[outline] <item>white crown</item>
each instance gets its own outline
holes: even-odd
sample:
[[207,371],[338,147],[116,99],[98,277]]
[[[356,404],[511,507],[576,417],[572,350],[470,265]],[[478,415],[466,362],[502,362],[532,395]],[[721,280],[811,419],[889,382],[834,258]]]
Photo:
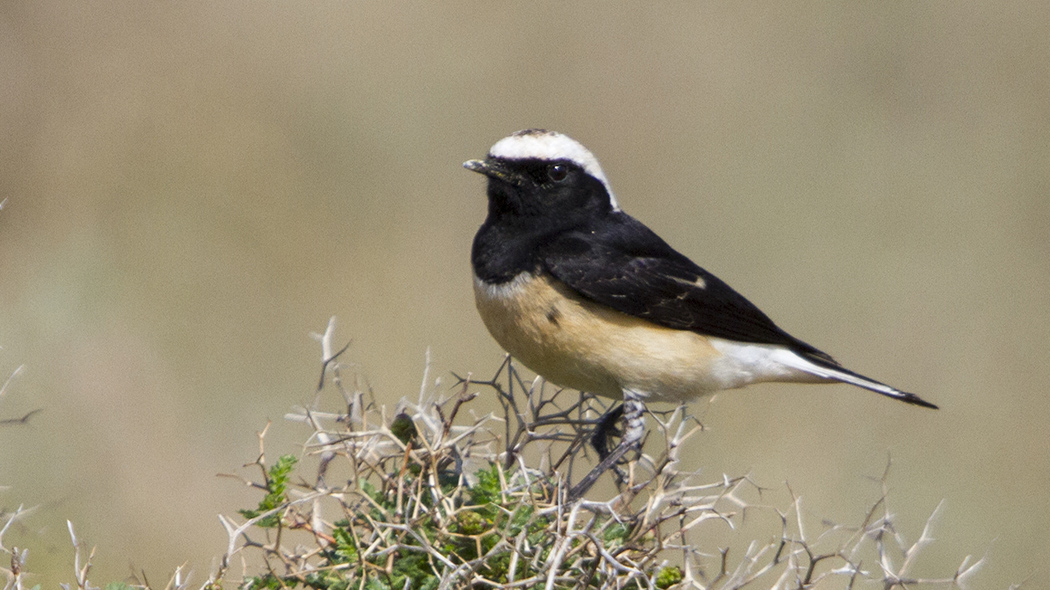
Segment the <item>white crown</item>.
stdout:
[[561,133],[539,129],[530,129],[517,132],[498,141],[489,151],[489,157],[512,160],[534,159],[547,160],[567,160],[575,163],[605,186],[613,211],[620,211],[619,206],[608,181],[596,157],[579,142]]

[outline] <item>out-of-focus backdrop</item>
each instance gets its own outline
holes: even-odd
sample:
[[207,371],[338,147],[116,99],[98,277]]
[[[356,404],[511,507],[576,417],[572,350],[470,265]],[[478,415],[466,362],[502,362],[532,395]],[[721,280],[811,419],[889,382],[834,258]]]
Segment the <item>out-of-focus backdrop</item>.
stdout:
[[459,167],[513,130],[542,126],[571,134],[598,154],[623,207],[750,298],[787,329],[862,372],[918,393],[944,408],[933,413],[845,386],[765,386],[720,395],[703,413],[707,429],[688,456],[711,475],[744,473],[780,492],[787,480],[809,515],[854,523],[879,490],[872,482],[892,455],[891,502],[910,540],[942,498],[946,503],[917,574],[948,574],[966,554],[989,555],[978,586],[997,589],[1027,579],[1034,589],[1050,582],[1050,436],[1050,7],[1044,2],[740,3],[614,6],[608,3],[168,2],[15,0],[0,6],[0,380],[25,365],[0,398],[0,419],[43,409],[27,423],[0,430],[0,507],[39,506],[4,541],[30,548],[29,566],[47,588],[72,579],[67,518],[87,546],[98,546],[92,580],[105,582],[144,572],[159,585],[182,563],[203,581],[226,542],[216,517],[259,500],[236,481],[215,476],[255,459],[258,432],[271,418],[268,453],[299,452],[305,431],[280,419],[292,406],[313,400],[321,351],[308,335],[338,315],[341,340],[354,340],[346,356],[386,404],[417,393],[428,346],[436,373],[492,374],[503,356],[474,314],[468,251],[485,211],[483,179]]

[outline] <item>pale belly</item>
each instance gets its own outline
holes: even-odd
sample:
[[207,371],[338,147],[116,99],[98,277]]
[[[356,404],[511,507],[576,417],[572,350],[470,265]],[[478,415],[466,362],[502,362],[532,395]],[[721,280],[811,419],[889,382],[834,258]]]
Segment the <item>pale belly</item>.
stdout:
[[500,345],[514,357],[552,383],[613,398],[621,398],[625,390],[634,392],[642,399],[677,402],[691,399],[720,390],[742,386],[760,379],[741,371],[717,347],[718,341],[690,331],[666,328],[582,299],[566,286],[548,277],[535,277],[524,273],[511,282],[496,286],[488,285],[475,277],[475,294],[477,307],[487,328]]

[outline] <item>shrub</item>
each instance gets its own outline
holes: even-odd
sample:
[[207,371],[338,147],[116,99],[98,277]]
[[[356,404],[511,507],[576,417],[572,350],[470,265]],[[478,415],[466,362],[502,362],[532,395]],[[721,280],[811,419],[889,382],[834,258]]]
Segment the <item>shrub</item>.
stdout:
[[[306,454],[316,458],[316,472],[298,486],[287,485],[295,457],[282,457],[269,469],[259,460],[265,495],[258,508],[241,513],[250,519],[240,524],[224,519],[231,541],[221,570],[212,580],[221,581],[234,554],[256,551],[263,566],[243,576],[243,588],[312,588],[318,590],[425,590],[450,588],[607,589],[693,588],[697,589],[853,587],[862,580],[889,588],[922,585],[963,586],[983,562],[966,559],[956,572],[939,579],[918,579],[910,575],[921,550],[930,542],[929,523],[918,541],[908,545],[895,527],[884,494],[853,527],[829,525],[815,538],[805,534],[797,498],[786,510],[757,504],[758,488],[746,477],[725,477],[705,483],[698,474],[678,471],[681,446],[702,428],[685,407],[649,417],[655,427],[645,453],[632,462],[618,493],[607,501],[565,502],[564,493],[590,453],[585,442],[597,418],[608,409],[601,400],[585,394],[552,388],[538,379],[525,382],[509,357],[490,381],[460,380],[447,397],[426,377],[418,401],[406,403],[391,417],[364,392],[346,388],[330,349],[331,328],[323,339],[331,387],[343,397],[345,412],[329,413],[306,409],[286,417],[313,427]],[[774,528],[738,553],[713,545],[710,532],[733,529],[749,510],[773,515]],[[481,390],[492,390],[500,401],[502,411],[478,416],[468,411]]]
[[[346,387],[332,342],[333,321],[320,339],[325,359],[320,391],[339,394],[343,411],[333,413],[306,408],[285,417],[312,428],[302,457],[285,455],[267,464],[264,431],[260,434],[259,481],[245,480],[263,494],[257,506],[238,511],[243,521],[220,516],[230,539],[218,568],[203,585],[204,590],[219,590],[230,582],[246,590],[297,588],[320,590],[415,590],[509,588],[554,590],[625,589],[851,588],[875,585],[888,589],[923,586],[964,587],[984,561],[966,558],[954,573],[938,578],[919,579],[911,574],[922,550],[930,543],[931,516],[920,538],[909,545],[897,528],[886,498],[887,465],[880,497],[853,525],[827,525],[815,536],[806,530],[797,497],[786,508],[763,505],[758,488],[745,476],[704,480],[699,473],[680,472],[678,465],[683,444],[703,428],[685,407],[651,415],[647,452],[632,459],[616,494],[609,500],[564,501],[569,484],[589,467],[588,434],[608,406],[590,395],[548,387],[539,379],[525,382],[509,357],[490,381],[462,379],[450,390],[438,386],[426,373],[419,398],[391,413],[360,388]],[[33,510],[0,511],[0,551],[10,557],[4,590],[24,590],[27,550],[3,546],[3,533]],[[93,549],[85,558],[71,522],[75,583],[63,587],[88,590]],[[475,414],[476,399],[483,390],[499,399],[501,411]],[[769,527],[742,526],[746,514],[767,514]],[[165,586],[173,590],[190,587],[180,567]],[[150,586],[111,583],[106,590]],[[240,562],[239,577],[231,571]]]

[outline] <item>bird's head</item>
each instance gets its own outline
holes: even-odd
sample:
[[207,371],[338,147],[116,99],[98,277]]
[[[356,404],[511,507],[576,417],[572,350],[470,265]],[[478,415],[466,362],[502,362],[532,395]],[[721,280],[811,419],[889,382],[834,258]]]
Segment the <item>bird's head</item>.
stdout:
[[517,132],[499,141],[492,147],[484,160],[471,160],[464,163],[465,168],[489,177],[488,194],[490,220],[522,218],[544,218],[552,220],[567,221],[581,217],[591,218],[620,209],[596,157],[582,145],[564,134],[540,129],[529,129]]

